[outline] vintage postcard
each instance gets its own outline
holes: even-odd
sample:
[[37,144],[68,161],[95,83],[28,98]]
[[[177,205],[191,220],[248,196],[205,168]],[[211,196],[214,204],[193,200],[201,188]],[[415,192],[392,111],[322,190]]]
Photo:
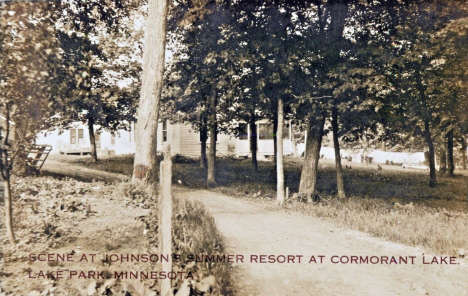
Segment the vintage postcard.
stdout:
[[389,295],[468,295],[468,6],[466,1],[448,0],[92,0],[0,0],[0,227],[0,295],[124,295],[128,296],[171,295],[282,296]]

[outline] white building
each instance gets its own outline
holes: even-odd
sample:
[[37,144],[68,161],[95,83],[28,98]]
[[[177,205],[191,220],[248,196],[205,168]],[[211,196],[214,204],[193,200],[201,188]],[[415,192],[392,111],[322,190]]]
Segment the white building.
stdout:
[[[36,144],[47,144],[52,145],[52,154],[90,154],[90,143],[88,126],[80,122],[77,122],[68,129],[61,132],[58,130],[41,132],[36,136]],[[135,152],[135,141],[134,124],[132,123],[132,130],[130,131],[120,130],[113,135],[109,132],[104,131],[100,132],[95,132],[96,144],[98,155],[119,155],[133,153]],[[97,130],[98,126],[94,128]]]
[[[160,152],[165,145],[170,144],[173,155],[178,154],[195,157],[199,157],[201,153],[201,147],[200,134],[192,129],[190,125],[179,123],[172,124],[168,121],[164,121],[159,124],[157,138],[158,142],[157,149]],[[48,144],[54,146],[51,153],[72,154],[86,154],[90,153],[90,144],[88,128],[86,124],[76,123],[70,128],[62,132],[57,131],[42,132],[37,135],[36,144]],[[135,124],[131,123],[131,131],[119,130],[113,135],[109,132],[103,131],[99,133],[95,132],[96,138],[96,147],[99,155],[115,155],[130,154],[135,152],[136,144],[138,137],[135,131]],[[246,157],[250,156],[250,147],[249,140],[251,133],[250,129],[246,123],[242,125],[244,132],[237,136],[220,133],[217,136],[217,156],[227,156]],[[257,136],[258,144],[258,148],[257,152],[260,159],[269,157],[274,155],[273,130],[273,125],[266,120],[262,120],[257,123],[255,133]],[[294,150],[293,144],[291,138],[291,127],[286,127],[283,132],[284,152],[285,155],[293,154]],[[209,143],[210,139],[207,140],[207,151],[209,148]]]

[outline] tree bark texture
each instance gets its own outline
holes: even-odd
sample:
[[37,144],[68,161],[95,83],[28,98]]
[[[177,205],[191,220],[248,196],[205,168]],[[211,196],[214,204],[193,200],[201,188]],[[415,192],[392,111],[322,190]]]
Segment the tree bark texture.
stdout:
[[94,128],[94,118],[90,117],[89,119],[88,117],[88,127],[90,143],[91,153],[91,158],[93,162],[97,162],[98,160],[96,146],[96,142]]
[[346,198],[346,193],[344,185],[343,172],[341,161],[340,148],[338,134],[339,130],[338,121],[338,110],[335,106],[332,111],[332,120],[333,140],[335,156],[336,175],[337,181],[337,189],[339,198]]
[[276,164],[277,170],[277,196],[276,203],[280,205],[284,204],[285,194],[284,179],[283,146],[283,136],[284,114],[284,108],[283,101],[280,97],[278,100],[278,116],[276,133],[277,137],[277,160]]
[[463,138],[462,149],[461,147],[462,159],[462,164],[463,170],[466,170],[467,168],[467,156],[466,151],[467,147],[465,143],[465,141]]
[[13,211],[11,191],[11,187],[10,178],[11,174],[10,167],[10,159],[8,155],[8,149],[10,148],[9,141],[9,135],[11,130],[10,121],[10,108],[9,104],[5,104],[5,112],[6,118],[5,122],[6,126],[5,132],[5,136],[3,138],[0,134],[0,139],[3,140],[0,151],[2,160],[0,164],[1,166],[1,174],[3,179],[4,185],[4,191],[5,213],[5,227],[11,244],[16,244],[16,242],[13,225]]
[[454,151],[453,153],[454,147],[454,136],[453,129],[450,129],[447,134],[447,153],[448,171],[448,175],[449,177],[453,177],[454,175],[454,168],[455,170],[454,161]]
[[207,182],[207,187],[212,187],[216,186],[215,172],[216,150],[216,136],[217,132],[216,113],[216,102],[217,98],[215,81],[213,82],[212,89],[212,93],[210,99],[210,103],[209,107],[210,111],[209,116],[209,126],[210,144],[208,161]]
[[133,183],[141,182],[149,186],[157,181],[157,131],[158,125],[160,100],[163,86],[163,79],[165,63],[165,55],[167,24],[168,0],[148,1],[148,14],[146,22],[145,45],[144,49],[142,83],[138,112],[138,128],[137,130],[139,142],[137,143],[134,162],[134,166]]
[[208,135],[208,131],[206,115],[203,115],[202,118],[200,128],[200,133],[201,151],[200,163],[200,167],[204,169],[207,169],[207,156],[206,152]]
[[257,154],[258,146],[257,137],[256,118],[255,111],[253,111],[249,119],[250,139],[250,145],[251,157],[252,169],[256,175],[257,172],[258,174],[258,165]]
[[447,172],[447,153],[445,143],[444,143],[439,150],[439,173],[443,175],[444,174]]
[[299,189],[299,193],[308,197],[310,197],[316,192],[316,185],[318,168],[318,164],[320,156],[320,151],[326,116],[326,112],[315,112],[309,117],[309,121],[307,131],[307,137],[305,155],[304,163],[301,174]]
[[435,164],[435,151],[430,129],[429,119],[426,117],[424,120],[424,124],[425,128],[424,131],[424,135],[426,142],[428,146],[429,154],[429,163],[430,175],[429,186],[431,187],[435,187],[437,183],[436,171]]
[[430,127],[430,113],[428,107],[424,84],[422,82],[421,75],[419,67],[416,71],[416,77],[417,87],[419,91],[422,113],[421,115],[424,123],[424,132],[423,130],[424,137],[428,146],[429,160],[429,167],[430,173],[429,186],[434,188],[437,184],[436,170],[435,163],[435,152],[433,140]]
[[[277,151],[278,141],[277,135],[278,121],[278,115],[277,113],[274,117],[273,122],[273,135],[274,153],[274,162],[276,165],[277,161],[277,160],[278,154],[277,156],[278,150]],[[275,170],[276,170],[276,166],[275,165]]]

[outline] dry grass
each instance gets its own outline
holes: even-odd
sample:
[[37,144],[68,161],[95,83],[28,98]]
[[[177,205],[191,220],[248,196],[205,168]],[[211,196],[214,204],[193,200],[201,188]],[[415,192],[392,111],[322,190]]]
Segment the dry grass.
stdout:
[[[173,240],[176,246],[175,253],[180,254],[182,258],[187,258],[188,255],[225,255],[224,241],[217,229],[213,217],[204,208],[200,203],[175,198],[173,222]],[[212,295],[233,295],[233,290],[232,285],[233,281],[231,276],[232,266],[226,262],[206,262],[202,263],[198,263],[192,268],[197,277],[197,280],[201,280],[200,275],[215,275],[216,283]],[[190,261],[180,261],[174,268],[177,270],[191,265]]]
[[468,249],[468,215],[464,213],[447,211],[418,205],[407,204],[407,207],[400,208],[385,201],[366,198],[352,198],[345,200],[339,200],[334,198],[324,200],[315,204],[291,201],[285,205],[285,209],[299,212],[317,217],[322,217],[340,225],[392,241],[414,246],[421,246],[437,253],[459,256],[459,249]]

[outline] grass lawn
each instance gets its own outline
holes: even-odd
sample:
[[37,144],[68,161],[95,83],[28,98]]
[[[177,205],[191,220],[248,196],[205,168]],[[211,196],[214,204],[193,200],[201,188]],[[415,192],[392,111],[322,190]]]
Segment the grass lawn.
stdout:
[[[283,208],[329,219],[336,223],[394,241],[426,247],[437,252],[455,254],[461,249],[468,249],[467,178],[460,174],[452,178],[439,177],[437,188],[428,187],[428,172],[404,169],[394,166],[383,166],[383,171],[378,171],[376,165],[365,165],[349,163],[345,160],[343,164],[352,165],[352,169],[345,169],[344,174],[346,188],[349,199],[342,201],[334,198],[336,190],[336,180],[333,161],[321,159],[317,187],[322,201],[318,204],[289,200]],[[250,159],[240,160],[225,158],[217,160],[217,174],[216,178],[218,185],[214,190],[228,195],[266,202],[274,199],[276,195],[276,176],[273,162],[259,162],[259,172],[255,175],[251,170]],[[178,157],[174,159],[173,174],[173,182],[194,188],[206,188],[205,183],[206,172],[200,168],[195,160]],[[102,170],[122,173],[131,176],[133,167],[133,156],[127,156],[107,159],[95,164],[79,159],[78,164]],[[285,181],[290,190],[290,195],[298,191],[302,162],[302,158],[285,158]]]
[[[344,174],[346,190],[349,197],[355,197],[376,199],[404,204],[411,202],[429,207],[442,208],[453,211],[464,211],[468,210],[467,193],[467,177],[457,174],[454,178],[438,177],[438,185],[435,189],[428,186],[428,172],[416,170],[405,170],[400,167],[383,165],[383,171],[378,171],[376,165],[364,165],[352,163],[352,169],[345,169]],[[229,195],[245,197],[260,192],[260,196],[266,198],[274,198],[276,193],[276,176],[273,162],[259,162],[259,171],[257,175],[252,172],[249,159],[239,160],[225,158],[217,160],[217,174],[216,179],[219,186],[214,190],[219,190]],[[189,158],[178,157],[174,161],[174,170],[173,177],[174,183],[178,183],[195,188],[206,188],[205,181],[206,172],[198,166],[198,162]],[[86,159],[74,159],[73,162],[92,168],[131,176],[133,171],[133,156],[120,156],[101,160],[97,163],[93,163]],[[332,197],[336,192],[336,180],[333,161],[321,159],[317,187],[319,193],[325,197]],[[290,195],[298,191],[302,162],[302,158],[286,158],[285,165],[285,176],[286,186],[290,188]],[[343,165],[348,163],[345,159]]]

